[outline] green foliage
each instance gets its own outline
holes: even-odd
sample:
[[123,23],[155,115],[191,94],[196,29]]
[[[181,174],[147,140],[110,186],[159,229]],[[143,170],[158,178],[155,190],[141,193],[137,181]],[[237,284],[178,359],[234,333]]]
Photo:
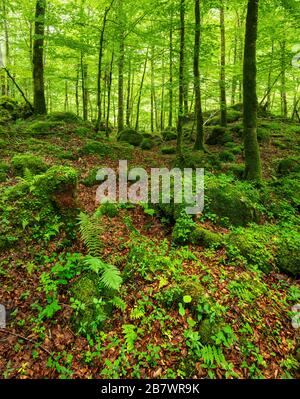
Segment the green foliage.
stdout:
[[7,177],[8,171],[9,173],[10,166],[4,162],[0,162],[0,183],[5,181]]
[[118,205],[113,203],[108,202],[104,202],[106,203],[101,204],[99,208],[97,209],[96,214],[100,216],[101,215],[105,215],[111,218],[112,218],[116,217],[119,213],[119,209]]
[[169,141],[176,140],[177,138],[177,134],[176,129],[168,128],[170,129],[163,130],[162,132],[162,136],[164,141]]
[[281,160],[280,161],[278,165],[278,169],[277,170],[279,175],[284,176],[288,175],[291,173],[296,172],[300,172],[300,158],[298,157],[288,157]]
[[282,271],[290,274],[294,276],[300,276],[300,265],[299,261],[300,257],[300,235],[299,231],[286,230],[281,233],[278,249],[276,256],[276,266]]
[[176,148],[174,147],[162,147],[161,149],[161,153],[167,155],[171,154],[175,154],[176,152]]
[[235,161],[235,157],[233,153],[229,151],[222,151],[219,155],[220,160],[223,161],[229,162],[233,162]]
[[15,155],[12,159],[12,164],[15,175],[24,176],[25,170],[29,170],[32,174],[39,174],[45,171],[48,167],[43,160],[43,159],[32,154],[22,154],[18,155]]
[[103,231],[103,229],[100,223],[100,218],[94,215],[90,216],[82,212],[81,212],[79,216],[79,227],[82,239],[88,250],[89,254],[93,256],[97,256],[101,255],[103,247],[100,238],[100,236]]
[[87,143],[79,150],[79,154],[82,155],[98,155],[101,157],[111,154],[111,149],[108,143],[92,140],[87,140]]

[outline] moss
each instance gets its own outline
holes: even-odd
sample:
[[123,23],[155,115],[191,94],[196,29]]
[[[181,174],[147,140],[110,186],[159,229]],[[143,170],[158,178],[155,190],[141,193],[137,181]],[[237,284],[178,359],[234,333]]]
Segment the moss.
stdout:
[[88,140],[86,144],[79,150],[79,154],[82,155],[98,155],[101,157],[103,157],[111,154],[111,149],[109,145],[105,142],[92,140]]
[[36,121],[34,122],[28,126],[28,128],[27,132],[32,135],[41,136],[57,133],[61,127],[62,128],[65,124],[61,121]]
[[84,307],[84,309],[82,309],[76,314],[72,317],[71,321],[74,329],[78,332],[84,331],[85,332],[93,332],[93,326],[97,317],[97,312],[95,306],[93,302],[93,297],[98,299],[102,296],[99,287],[99,279],[95,273],[89,273],[82,276],[73,283],[69,290],[70,295],[75,301],[79,301]]
[[82,119],[80,117],[73,113],[69,112],[55,112],[48,115],[47,116],[47,120],[49,121],[53,121],[57,122],[58,121],[68,123],[77,123],[82,122]]
[[178,305],[182,300],[184,294],[182,288],[178,286],[172,286],[167,288],[166,288],[159,292],[156,297],[157,299],[161,304],[167,308],[172,308],[172,307],[177,309]]
[[294,172],[300,172],[300,158],[298,157],[288,157],[279,161],[278,168],[277,170],[279,175],[284,176]]
[[155,145],[153,141],[152,142],[151,138],[144,138],[140,146],[143,150],[151,150],[154,146]]
[[269,142],[271,137],[271,130],[270,132],[269,128],[263,128],[261,127],[257,129],[257,137],[258,141],[263,142]]
[[161,149],[161,153],[165,155],[169,155],[177,153],[176,152],[176,148],[174,147],[162,147]]
[[251,185],[247,183],[235,182],[231,182],[226,179],[222,180],[222,175],[217,178],[207,179],[205,195],[207,196],[209,210],[218,216],[219,219],[228,218],[229,223],[235,226],[245,226],[252,222],[258,223],[260,219],[260,214],[258,210],[259,192]]
[[296,277],[300,277],[300,233],[295,231],[289,231],[281,235],[275,262],[277,267],[282,271],[286,273],[290,274]]
[[209,319],[204,319],[200,324],[198,330],[200,338],[200,342],[204,345],[212,345],[214,344],[214,340],[212,339],[212,335],[213,336],[217,333],[218,329],[216,325],[212,323]]
[[258,266],[263,272],[268,273],[272,270],[274,263],[274,250],[277,240],[276,235],[272,228],[262,227],[257,226],[256,228],[238,229],[229,235],[226,239],[228,248],[228,255],[230,259],[235,256],[236,256],[235,251],[231,251],[233,247],[237,248],[240,255],[241,255],[247,260],[248,264]]
[[162,131],[162,136],[164,141],[169,141],[176,140],[177,138],[177,133],[175,128],[170,128]]
[[93,133],[90,128],[83,126],[78,126],[80,127],[76,127],[73,133],[81,138],[86,138],[92,136],[90,135],[94,135],[94,131]]
[[207,140],[206,141],[207,144],[212,145],[224,144],[224,137],[226,132],[226,128],[219,126],[217,126],[213,128],[208,136]]
[[38,174],[43,172],[48,168],[47,164],[43,161],[43,159],[32,154],[21,154],[19,155],[15,155],[12,159],[12,164],[14,172],[14,174],[20,176],[24,176],[25,170],[28,169],[31,173],[32,174]]
[[189,280],[184,280],[183,282],[179,284],[179,286],[183,293],[183,296],[187,295],[191,296],[192,300],[193,301],[189,304],[192,308],[196,308],[196,307],[201,299],[203,299],[206,295],[205,289],[204,288],[198,280],[195,280],[191,278],[187,279]]
[[118,136],[118,141],[125,142],[126,142],[134,146],[138,146],[142,143],[143,139],[143,136],[139,133],[133,129],[127,128],[120,132]]
[[223,239],[223,237],[219,234],[203,228],[199,226],[196,226],[194,230],[191,233],[190,238],[190,242],[196,245],[200,245],[206,247],[214,246],[215,247],[222,245]]
[[242,119],[243,115],[241,111],[230,108],[228,108],[227,111],[227,123],[232,123],[236,122],[241,119]]
[[32,187],[34,188],[34,192],[42,196],[47,196],[51,198],[57,205],[64,207],[71,207],[75,206],[75,200],[77,181],[77,173],[75,169],[70,167],[62,166],[53,166],[45,173],[41,175],[37,175],[34,179],[32,183]]

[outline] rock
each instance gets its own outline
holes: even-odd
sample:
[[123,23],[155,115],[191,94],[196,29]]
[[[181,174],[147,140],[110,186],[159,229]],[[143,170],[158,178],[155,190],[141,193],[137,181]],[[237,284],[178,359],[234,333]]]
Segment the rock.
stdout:
[[138,146],[142,143],[143,139],[143,138],[142,134],[139,133],[133,129],[127,128],[120,132],[118,136],[118,141],[125,142],[126,142],[134,146]]

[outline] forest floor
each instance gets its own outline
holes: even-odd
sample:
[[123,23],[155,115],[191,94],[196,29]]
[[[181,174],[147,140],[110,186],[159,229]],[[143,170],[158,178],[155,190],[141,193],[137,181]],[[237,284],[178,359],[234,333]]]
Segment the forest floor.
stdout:
[[[119,206],[101,217],[101,256],[104,261],[116,265],[121,272],[123,282],[119,295],[126,305],[120,309],[114,309],[96,333],[88,329],[79,331],[75,319],[80,317],[80,310],[75,306],[71,288],[82,275],[77,268],[88,251],[81,237],[76,217],[70,224],[71,234],[67,233],[60,221],[54,219],[43,226],[33,212],[30,218],[15,215],[15,220],[10,219],[11,206],[18,210],[18,200],[4,200],[0,205],[0,216],[2,225],[13,223],[18,239],[14,245],[0,248],[0,303],[5,305],[7,310],[7,327],[0,330],[0,375],[4,378],[139,378],[299,378],[299,331],[292,326],[292,306],[300,302],[300,288],[298,279],[275,268],[268,273],[263,272],[229,245],[211,246],[190,244],[175,245],[172,238],[172,225],[154,209],[139,205]],[[160,152],[162,145],[175,146],[173,141],[146,150],[97,136],[91,131],[85,136],[82,124],[70,123],[49,127],[47,132],[41,136],[29,128],[31,122],[25,121],[1,127],[0,144],[1,161],[10,167],[0,186],[0,196],[23,181],[14,173],[13,156],[29,154],[42,158],[44,164],[70,166],[78,172],[77,204],[82,211],[91,216],[100,207],[95,201],[97,185],[95,181],[90,182],[91,172],[102,166],[118,169],[118,159],[129,159],[129,166],[140,166],[148,170],[153,167],[171,166],[175,158],[174,154],[164,155]],[[286,121],[271,121],[260,119],[264,135],[261,145],[265,178],[273,181],[278,160],[297,155],[300,147],[300,125]],[[237,151],[233,161],[227,153],[229,149],[243,146],[236,128],[242,122],[237,121],[229,125],[235,137],[231,146],[217,144],[209,147],[212,157],[225,152],[224,161],[218,162],[219,170],[211,173],[218,175],[228,173],[229,165],[240,165],[243,161],[243,150]],[[199,226],[225,237],[237,228],[227,224],[218,223],[211,212],[195,221]],[[102,149],[86,150],[95,141],[102,144]],[[293,217],[297,218],[299,210],[295,205]],[[31,201],[26,203],[26,213],[30,211]],[[24,172],[23,182],[32,178]]]

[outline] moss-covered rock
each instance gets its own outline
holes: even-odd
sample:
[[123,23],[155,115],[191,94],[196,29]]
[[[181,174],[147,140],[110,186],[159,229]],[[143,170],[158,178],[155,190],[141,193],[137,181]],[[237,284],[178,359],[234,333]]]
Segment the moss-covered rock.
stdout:
[[47,170],[48,166],[44,161],[43,159],[39,157],[32,154],[22,154],[18,155],[15,155],[12,159],[12,163],[14,174],[18,176],[24,176],[25,170],[29,170],[31,174],[38,174],[43,172]]
[[103,157],[111,154],[111,148],[108,144],[107,142],[101,141],[91,140],[87,140],[86,144],[79,150],[79,155],[98,155],[101,157]]
[[55,122],[59,121],[72,124],[73,123],[78,123],[83,122],[81,117],[77,116],[76,114],[69,112],[54,112],[50,114],[48,114],[46,119],[49,121],[55,121]]
[[205,297],[206,297],[206,293],[204,288],[201,283],[197,280],[192,278],[187,279],[189,280],[185,280],[179,284],[179,286],[183,293],[183,295],[189,295],[192,299],[190,305],[192,308],[196,308],[199,302]]
[[219,155],[220,160],[223,161],[227,162],[231,162],[235,161],[235,157],[233,153],[232,152],[227,150],[228,151],[222,151]]
[[288,231],[290,232],[282,233],[279,243],[275,261],[277,267],[282,271],[292,275],[296,277],[300,277],[300,233],[295,231],[294,232]]
[[151,138],[144,138],[140,146],[143,150],[150,150],[154,147],[155,143],[153,142]]
[[198,329],[200,340],[200,342],[204,345],[213,345],[215,341],[211,338],[218,332],[218,327],[208,319],[205,319],[201,321],[201,322]]
[[245,226],[252,222],[258,223],[260,219],[260,213],[258,209],[259,193],[256,189],[249,184],[236,182],[226,182],[227,179],[222,180],[221,177],[218,178],[207,179],[205,194],[207,198],[209,210],[218,216],[219,219],[226,218],[228,219],[229,223],[235,226]]
[[139,133],[133,129],[128,128],[126,129],[125,129],[118,134],[118,141],[125,142],[126,142],[134,146],[138,146],[142,143],[143,139],[143,138],[142,134]]
[[194,230],[191,232],[190,237],[190,242],[196,245],[200,245],[206,247],[214,246],[215,247],[221,246],[224,240],[222,236],[222,235],[203,228],[199,226],[196,226]]

